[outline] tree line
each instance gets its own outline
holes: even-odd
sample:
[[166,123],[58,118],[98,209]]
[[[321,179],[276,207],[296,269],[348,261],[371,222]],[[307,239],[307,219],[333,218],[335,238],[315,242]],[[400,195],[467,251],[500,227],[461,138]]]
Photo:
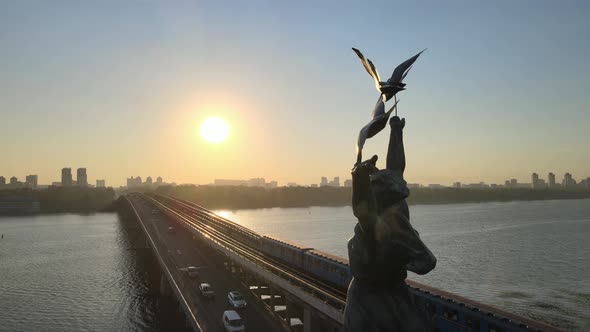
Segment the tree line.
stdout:
[[[194,202],[209,209],[244,209],[282,207],[336,206],[346,206],[351,204],[352,188],[342,187],[284,187],[269,189],[257,187],[231,186],[209,186],[181,185],[179,186],[162,186],[156,189],[156,193],[172,196]],[[537,189],[521,188],[474,189],[468,188],[412,188],[408,200],[408,204],[438,204],[482,202],[536,200],[590,198],[590,190]]]

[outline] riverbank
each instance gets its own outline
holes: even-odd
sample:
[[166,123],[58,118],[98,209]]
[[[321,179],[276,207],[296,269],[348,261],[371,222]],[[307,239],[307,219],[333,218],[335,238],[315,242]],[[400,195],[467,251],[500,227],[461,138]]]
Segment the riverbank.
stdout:
[[5,190],[0,190],[0,215],[30,215],[47,214],[68,213],[87,214],[111,210],[115,200],[115,191],[111,188],[92,188],[70,187],[48,187],[50,188],[39,190],[34,190],[26,188]]
[[[242,209],[306,207],[317,206],[349,206],[351,201],[352,189],[343,187],[322,187],[318,188],[304,187],[285,187],[269,189],[255,187],[181,185],[183,186],[165,186],[157,188],[156,193],[169,195],[194,202],[209,209]],[[439,189],[423,188],[410,189],[409,205],[424,204],[449,204],[495,202],[576,199],[590,198],[590,190],[533,189],[525,188],[506,189],[508,188],[485,189],[440,188]]]

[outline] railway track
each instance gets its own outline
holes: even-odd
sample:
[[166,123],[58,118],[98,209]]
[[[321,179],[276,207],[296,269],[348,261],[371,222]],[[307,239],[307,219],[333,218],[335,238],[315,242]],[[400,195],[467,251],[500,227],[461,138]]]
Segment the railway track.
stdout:
[[[224,233],[224,227],[235,227],[241,230],[245,229],[247,234],[253,238],[260,237],[260,235],[244,227],[222,218],[198,206],[184,202],[178,199],[160,195],[144,196],[177,217],[188,226],[226,248],[257,265],[276,274],[306,290],[312,295],[321,299],[342,312],[346,301],[346,291],[336,288],[299,271],[287,265],[269,257],[258,251],[257,248],[251,248],[250,243],[245,243],[234,238]],[[231,223],[230,226],[226,223]]]

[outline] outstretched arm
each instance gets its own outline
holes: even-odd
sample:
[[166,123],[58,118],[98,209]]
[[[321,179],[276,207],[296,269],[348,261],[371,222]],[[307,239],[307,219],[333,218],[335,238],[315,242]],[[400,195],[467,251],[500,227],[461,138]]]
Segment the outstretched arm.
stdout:
[[405,119],[401,119],[397,116],[395,116],[390,119],[390,124],[391,130],[389,143],[386,164],[386,168],[393,171],[403,179],[403,173],[405,169],[406,165],[404,148],[403,143],[403,129],[405,125]]

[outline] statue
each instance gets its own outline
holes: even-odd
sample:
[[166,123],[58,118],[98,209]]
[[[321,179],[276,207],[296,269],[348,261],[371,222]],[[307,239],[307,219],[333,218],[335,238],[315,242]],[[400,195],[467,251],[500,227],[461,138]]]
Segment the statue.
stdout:
[[[359,221],[354,230],[355,234],[348,242],[349,261],[353,276],[348,292],[345,314],[344,330],[349,332],[366,331],[429,331],[428,325],[424,322],[426,318],[413,302],[405,281],[408,270],[420,274],[425,274],[435,268],[436,258],[421,240],[418,233],[411,225],[409,219],[409,209],[406,202],[409,192],[403,174],[405,167],[405,156],[403,144],[403,129],[405,125],[405,119],[401,119],[396,115],[389,119],[390,112],[395,108],[397,114],[397,97],[394,105],[388,112],[384,112],[384,103],[406,87],[401,82],[420,53],[398,66],[390,79],[386,82],[381,82],[374,65],[357,50],[353,48],[369,73],[375,79],[380,95],[373,114],[373,120],[360,131],[357,146],[357,161],[352,171],[353,190],[352,201],[353,212]],[[366,139],[375,135],[386,126],[388,119],[391,129],[385,169],[380,170],[376,168],[377,155],[362,163],[362,148]]]

